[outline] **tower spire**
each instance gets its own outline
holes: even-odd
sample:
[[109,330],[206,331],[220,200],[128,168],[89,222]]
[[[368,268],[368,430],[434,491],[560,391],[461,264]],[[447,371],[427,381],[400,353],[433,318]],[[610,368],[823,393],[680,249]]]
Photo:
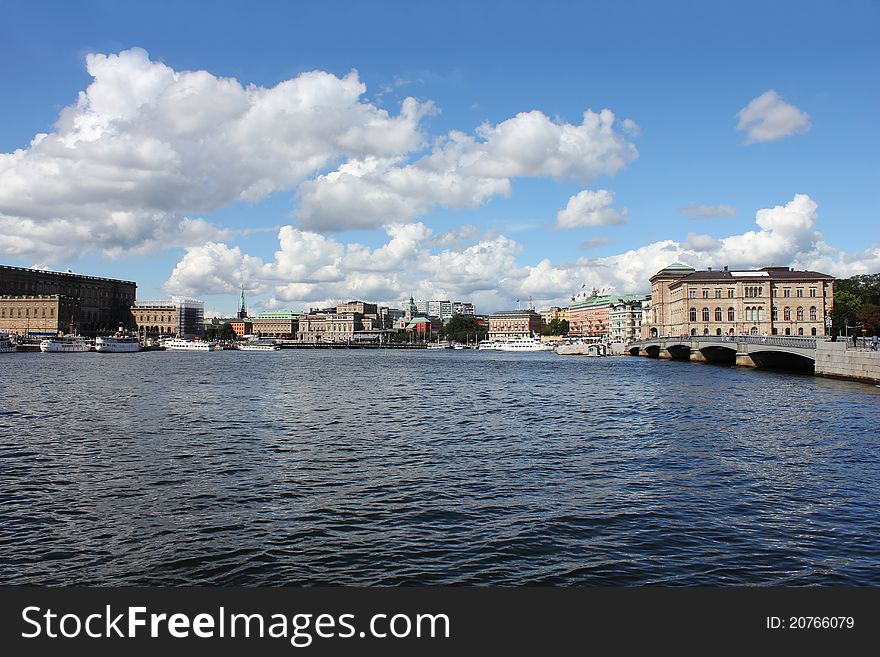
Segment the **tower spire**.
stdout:
[[247,311],[244,290],[243,283],[242,281],[241,288],[239,307],[237,315],[238,319],[243,319],[247,317]]

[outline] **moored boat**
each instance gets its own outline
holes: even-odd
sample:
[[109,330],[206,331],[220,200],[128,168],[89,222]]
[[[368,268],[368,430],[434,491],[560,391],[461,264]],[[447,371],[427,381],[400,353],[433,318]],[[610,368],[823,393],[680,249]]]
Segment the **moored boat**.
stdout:
[[86,338],[82,336],[69,334],[62,337],[55,337],[46,339],[40,342],[40,348],[41,352],[52,353],[71,353],[88,352],[91,348],[91,342]]
[[17,351],[17,345],[8,334],[4,333],[0,333],[0,353],[6,353],[13,352]]
[[134,336],[125,336],[121,334],[111,336],[98,337],[95,341],[95,347],[97,352],[108,353],[125,353],[138,352],[140,349],[140,344],[138,338]]
[[254,341],[248,341],[246,342],[238,343],[234,346],[236,350],[247,351],[276,351],[281,349],[274,341],[270,342]]
[[519,337],[499,342],[496,348],[501,351],[520,352],[554,351],[554,348],[552,344],[542,342],[538,337]]
[[181,338],[171,338],[163,342],[164,348],[169,351],[186,351],[207,352],[218,351],[217,345],[206,341],[196,340],[188,340]]

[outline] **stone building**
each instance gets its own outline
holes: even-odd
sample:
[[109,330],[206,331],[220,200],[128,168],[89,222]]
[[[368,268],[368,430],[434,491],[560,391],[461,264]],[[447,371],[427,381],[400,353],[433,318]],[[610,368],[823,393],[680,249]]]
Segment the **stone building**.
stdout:
[[622,297],[612,303],[609,310],[609,342],[627,344],[628,343],[640,339],[644,308],[648,298],[638,296],[634,298],[628,297]]
[[[70,272],[58,272],[0,265],[0,294],[7,304],[15,304],[20,300],[22,310],[30,310],[37,304],[38,319],[42,319],[42,308],[48,301],[35,302],[35,297],[52,297],[57,299],[59,307],[55,308],[56,313],[61,312],[57,329],[65,332],[74,331],[89,334],[116,330],[120,325],[129,325],[131,320],[129,309],[136,299],[136,282],[74,274]],[[23,316],[24,323],[20,326],[17,321],[7,322],[13,333],[24,334],[28,329],[27,320],[33,316]],[[14,320],[18,319],[18,305],[14,305]],[[52,331],[46,322],[46,331]],[[46,306],[47,314],[51,306]]]
[[607,342],[618,341],[622,335],[627,333],[627,326],[636,323],[641,324],[641,306],[646,297],[639,295],[600,295],[594,291],[590,297],[573,302],[569,308],[569,335],[599,342]]
[[552,307],[548,309],[540,311],[543,325],[549,325],[553,320],[566,321],[570,321],[569,307]]
[[502,311],[493,314],[489,317],[488,340],[504,340],[522,337],[540,336],[541,328],[541,315],[533,310],[526,310]]
[[170,300],[152,301],[140,301],[130,306],[130,313],[138,331],[147,335],[167,336],[171,335],[188,338],[204,336],[204,301],[186,297],[172,296]]
[[5,333],[38,337],[53,336],[59,333],[70,333],[77,329],[75,319],[80,314],[80,298],[61,295],[44,295],[27,294],[23,295],[0,295],[0,333]]
[[698,271],[679,262],[656,273],[650,280],[652,285],[651,309],[642,326],[642,337],[732,334],[814,336],[827,334],[826,322],[833,307],[833,277],[819,272],[794,270],[787,267],[766,267],[756,270],[731,270],[727,269]]
[[297,335],[299,314],[291,312],[262,312],[252,319],[252,327],[253,333],[264,337],[285,338],[289,339],[293,338]]
[[381,308],[374,304],[358,301],[350,301],[329,309],[314,309],[299,316],[296,334],[298,340],[308,342],[341,342],[362,341],[373,342],[382,340],[390,328],[387,308]]

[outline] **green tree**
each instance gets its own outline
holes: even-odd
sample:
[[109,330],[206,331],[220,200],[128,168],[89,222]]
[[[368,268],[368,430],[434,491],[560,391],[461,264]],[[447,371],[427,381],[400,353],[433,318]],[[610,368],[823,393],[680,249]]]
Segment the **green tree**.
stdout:
[[834,298],[834,306],[832,311],[833,331],[838,334],[843,335],[846,330],[846,326],[850,327],[849,333],[852,333],[852,328],[860,323],[859,314],[863,304],[862,299],[856,294],[845,290],[839,292],[835,291]]
[[454,315],[440,330],[440,335],[445,339],[463,343],[469,341],[478,341],[485,340],[488,334],[485,328],[479,324],[475,317],[467,315]]
[[869,303],[862,306],[858,313],[858,317],[862,326],[863,330],[866,335],[876,335],[880,334],[880,305]]

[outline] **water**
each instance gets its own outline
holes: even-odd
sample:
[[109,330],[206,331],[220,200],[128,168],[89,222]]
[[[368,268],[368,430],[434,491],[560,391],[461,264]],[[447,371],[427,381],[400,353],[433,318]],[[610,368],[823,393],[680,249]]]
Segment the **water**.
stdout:
[[337,584],[756,585],[880,585],[880,388],[805,376],[626,357],[592,358],[468,351],[333,351],[101,354],[3,354],[0,365],[0,584],[131,585],[186,584],[263,585]]

